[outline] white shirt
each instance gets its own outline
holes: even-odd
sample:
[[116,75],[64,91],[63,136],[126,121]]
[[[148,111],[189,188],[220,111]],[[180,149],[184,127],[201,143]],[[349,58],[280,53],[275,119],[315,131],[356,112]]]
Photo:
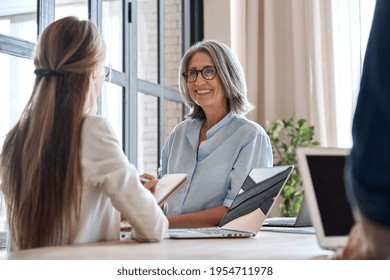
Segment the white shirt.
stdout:
[[[166,236],[168,221],[152,194],[140,183],[136,168],[128,161],[119,144],[109,123],[100,116],[87,115],[83,125],[81,138],[82,146],[81,156],[83,175],[82,197],[79,228],[74,243],[86,243],[107,240],[119,239],[120,233],[120,212],[129,222],[133,226],[132,237],[140,241],[159,241]],[[11,239],[8,233],[8,250],[13,251]]]
[[81,153],[84,181],[81,208],[80,228],[74,243],[84,243],[102,240],[118,239],[120,232],[120,212],[129,222],[133,226],[132,237],[141,241],[159,241],[164,237],[168,226],[168,221],[162,211],[158,206],[154,197],[140,182],[137,170],[127,159],[108,122],[101,117],[89,115],[84,122],[82,132],[82,155]]

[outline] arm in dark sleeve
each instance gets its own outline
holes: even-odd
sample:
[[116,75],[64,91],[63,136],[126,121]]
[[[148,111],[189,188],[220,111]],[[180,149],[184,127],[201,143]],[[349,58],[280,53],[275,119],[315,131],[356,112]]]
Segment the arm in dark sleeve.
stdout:
[[390,0],[377,0],[373,21],[365,57],[359,95],[352,128],[353,146],[350,159],[346,170],[348,194],[353,205],[357,207],[362,215],[372,221],[385,226],[390,226],[390,119]]

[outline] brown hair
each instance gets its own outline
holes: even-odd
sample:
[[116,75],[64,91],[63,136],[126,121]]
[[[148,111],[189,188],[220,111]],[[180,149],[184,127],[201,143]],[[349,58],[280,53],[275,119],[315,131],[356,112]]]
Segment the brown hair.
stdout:
[[[81,141],[81,131],[85,112],[91,104],[91,90],[92,71],[101,66],[104,59],[105,47],[99,32],[95,25],[89,21],[81,21],[74,17],[67,17],[51,23],[42,33],[37,44],[34,63],[38,72],[32,94],[19,120],[6,136],[1,157],[1,186],[7,206],[8,222],[15,249],[24,249],[36,247],[68,244],[72,242],[78,227],[81,199],[82,168],[80,159]],[[46,69],[50,73],[46,75],[39,74],[39,69]]]

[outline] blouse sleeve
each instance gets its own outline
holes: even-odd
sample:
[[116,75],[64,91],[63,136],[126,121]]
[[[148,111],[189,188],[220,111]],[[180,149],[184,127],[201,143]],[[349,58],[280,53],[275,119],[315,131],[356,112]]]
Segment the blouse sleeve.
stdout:
[[103,118],[96,116],[89,116],[84,123],[83,136],[83,164],[88,166],[83,175],[87,185],[99,187],[110,199],[113,205],[129,222],[133,226],[132,237],[140,241],[158,241],[165,237],[166,232],[168,225],[168,221],[151,193],[143,187],[138,178],[138,173],[135,167],[129,163],[118,142],[110,125]]

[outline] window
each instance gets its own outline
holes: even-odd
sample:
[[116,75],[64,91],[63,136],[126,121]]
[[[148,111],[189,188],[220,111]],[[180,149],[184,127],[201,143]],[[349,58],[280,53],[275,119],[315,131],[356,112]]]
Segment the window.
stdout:
[[181,0],[167,0],[163,1],[147,0],[139,0],[137,8],[137,47],[137,51],[138,97],[138,126],[137,130],[138,140],[138,167],[141,172],[147,172],[156,175],[162,146],[166,139],[166,131],[170,130],[183,119],[183,106],[176,104],[181,104],[178,88],[178,71],[182,50],[182,38],[181,25],[182,11]]
[[[92,18],[101,30],[107,46],[106,63],[112,67],[112,74],[103,88],[99,101],[99,113],[109,119],[131,162],[148,172],[156,173],[160,150],[170,130],[183,119],[184,110],[178,89],[178,69],[184,45],[188,47],[189,43],[183,44],[182,28],[189,23],[183,23],[184,11],[191,8],[180,0],[140,0],[136,1],[106,0],[97,1],[79,0],[66,0],[48,1],[25,0],[21,1],[0,1],[0,41],[2,45],[0,52],[1,73],[0,82],[3,86],[1,108],[0,134],[2,138],[19,116],[30,95],[34,79],[32,57],[38,33],[52,21],[72,14],[82,19]],[[145,130],[149,123],[153,123],[153,140],[143,143],[137,141],[145,141],[138,134],[142,135]],[[142,155],[153,153],[154,168],[143,168],[150,165]],[[130,11],[131,23],[128,17]]]
[[[0,55],[0,83],[2,86],[0,109],[0,135],[2,140],[12,123],[16,121],[24,107],[30,95],[34,78],[32,61],[27,58],[31,57],[36,40],[37,29],[36,22],[36,14],[37,16],[35,1],[25,1],[19,10],[15,7],[14,1],[2,1],[1,4],[6,6],[0,8],[0,33],[2,41]],[[4,142],[0,139],[0,150]],[[23,44],[24,39],[31,43]]]
[[361,73],[365,51],[375,6],[375,1],[369,0],[362,0],[358,1],[354,0],[342,1],[332,0],[332,7],[334,34],[333,40],[334,44],[335,85],[336,95],[337,128],[339,137],[338,142],[340,147],[351,147],[352,143],[351,130],[352,120],[359,90]]

